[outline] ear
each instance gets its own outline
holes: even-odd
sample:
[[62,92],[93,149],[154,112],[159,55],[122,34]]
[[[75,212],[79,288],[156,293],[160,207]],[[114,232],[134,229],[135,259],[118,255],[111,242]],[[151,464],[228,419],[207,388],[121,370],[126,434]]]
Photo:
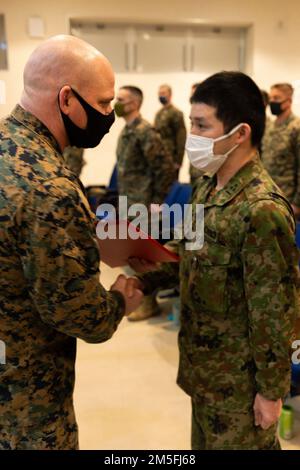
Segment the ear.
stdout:
[[63,86],[60,91],[58,96],[59,104],[61,110],[64,114],[68,115],[70,112],[70,103],[71,99],[74,95],[73,94],[70,86],[68,85]]
[[248,123],[243,123],[243,124],[238,130],[238,137],[236,143],[240,144],[250,139],[251,137],[251,128]]

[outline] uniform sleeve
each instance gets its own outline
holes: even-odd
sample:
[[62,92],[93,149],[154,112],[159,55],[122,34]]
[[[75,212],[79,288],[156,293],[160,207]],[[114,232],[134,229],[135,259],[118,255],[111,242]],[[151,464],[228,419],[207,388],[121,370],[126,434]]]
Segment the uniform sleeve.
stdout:
[[293,149],[295,157],[295,169],[296,189],[295,194],[291,203],[298,207],[300,207],[300,124],[299,127],[294,129],[292,138],[293,140]]
[[291,345],[294,338],[295,321],[299,307],[298,292],[299,282],[298,253],[294,240],[294,222],[287,209],[271,201],[261,201],[252,207],[247,234],[243,244],[241,253],[244,272],[244,287],[248,306],[249,338],[256,369],[256,390],[268,399],[273,400],[284,397],[288,392],[290,387]]
[[110,338],[116,329],[124,314],[124,299],[120,293],[107,291],[99,282],[99,252],[94,233],[94,224],[86,200],[74,184],[65,178],[61,178],[52,181],[32,191],[28,197],[27,206],[23,209],[20,225],[20,240],[19,247],[24,274],[28,284],[32,301],[44,322],[64,334],[79,338],[92,343],[102,342]]
[[176,146],[176,162],[180,167],[181,165],[183,160],[185,148],[186,138],[186,129],[184,121],[183,114],[181,113],[176,116],[175,122]]
[[175,168],[171,157],[164,147],[160,135],[154,128],[150,128],[142,135],[141,143],[144,155],[152,172],[154,185],[152,203],[162,204],[171,186],[175,179]]

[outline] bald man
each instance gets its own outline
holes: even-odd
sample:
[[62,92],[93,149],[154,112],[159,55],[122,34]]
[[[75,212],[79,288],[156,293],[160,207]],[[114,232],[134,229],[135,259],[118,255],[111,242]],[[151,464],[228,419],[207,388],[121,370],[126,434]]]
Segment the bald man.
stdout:
[[73,408],[74,368],[76,349],[76,337],[91,343],[101,343],[112,336],[123,316],[136,308],[142,298],[142,292],[130,288],[131,282],[120,276],[108,292],[99,282],[99,254],[95,236],[95,222],[79,179],[66,167],[62,154],[65,147],[69,145],[84,148],[97,146],[115,120],[110,101],[114,98],[114,75],[109,61],[95,49],[80,39],[69,36],[59,36],[50,39],[33,52],[24,70],[24,91],[20,102],[9,116],[0,123],[0,310],[0,339],[6,345],[6,364],[0,364],[0,449],[78,449],[77,427]]

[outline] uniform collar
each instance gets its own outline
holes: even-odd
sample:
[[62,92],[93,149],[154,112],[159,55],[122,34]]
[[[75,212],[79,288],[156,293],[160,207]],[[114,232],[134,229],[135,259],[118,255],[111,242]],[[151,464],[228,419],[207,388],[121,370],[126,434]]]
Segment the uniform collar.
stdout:
[[49,130],[39,119],[29,112],[23,109],[20,105],[16,105],[10,116],[21,124],[33,133],[37,134],[40,139],[44,141],[60,154],[62,153],[58,143],[54,136],[53,136]]
[[259,177],[263,170],[263,166],[261,162],[258,153],[253,159],[245,164],[228,182],[224,187],[224,188],[219,191],[206,203],[206,201],[211,190],[216,184],[216,176],[212,177],[206,174],[203,178],[203,184],[197,194],[197,200],[199,195],[201,200],[200,202],[205,204],[206,209],[211,206],[223,206],[231,200],[245,188],[249,183],[251,181]]
[[126,123],[126,128],[129,129],[136,127],[140,124],[142,120],[142,116],[140,115],[138,115],[133,121],[127,124]]
[[295,119],[295,115],[291,112],[287,118],[283,121],[280,123],[276,123],[274,120],[274,124],[276,128],[280,127],[284,127],[290,124],[290,122],[294,120]]

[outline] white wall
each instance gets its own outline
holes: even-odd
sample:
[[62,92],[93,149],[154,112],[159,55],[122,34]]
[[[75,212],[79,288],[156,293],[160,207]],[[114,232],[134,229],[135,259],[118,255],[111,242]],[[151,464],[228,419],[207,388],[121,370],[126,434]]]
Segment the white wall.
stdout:
[[[295,82],[300,79],[300,55],[299,51],[300,33],[300,0],[251,0],[247,1],[233,0],[213,0],[209,2],[202,0],[153,0],[149,3],[138,0],[112,0],[108,2],[103,0],[52,0],[51,2],[38,0],[0,0],[0,12],[5,14],[8,48],[9,71],[0,71],[0,80],[6,81],[6,104],[0,104],[0,117],[6,115],[18,100],[22,89],[22,71],[30,52],[42,41],[30,39],[27,33],[27,20],[29,16],[38,15],[46,21],[46,37],[62,33],[68,33],[69,17],[87,17],[103,19],[124,19],[129,20],[178,22],[184,20],[213,22],[219,24],[246,24],[253,25],[249,37],[249,52],[246,70],[256,81],[260,87],[268,89],[272,83],[280,81]],[[158,85],[163,82],[169,82],[174,88],[174,102],[189,116],[188,96],[191,83],[204,77],[191,74],[177,76],[156,74],[143,77],[136,75],[117,75],[117,86],[127,83],[135,84],[146,90],[146,99],[142,110],[145,117],[151,120],[158,105],[156,93]],[[83,172],[84,184],[107,183],[114,161],[114,151],[116,139],[123,124],[119,119],[111,132],[103,141],[99,148],[87,151],[86,155],[88,163]],[[187,161],[181,174],[181,180],[187,180]],[[300,99],[297,95],[295,103],[295,111],[300,114]]]

